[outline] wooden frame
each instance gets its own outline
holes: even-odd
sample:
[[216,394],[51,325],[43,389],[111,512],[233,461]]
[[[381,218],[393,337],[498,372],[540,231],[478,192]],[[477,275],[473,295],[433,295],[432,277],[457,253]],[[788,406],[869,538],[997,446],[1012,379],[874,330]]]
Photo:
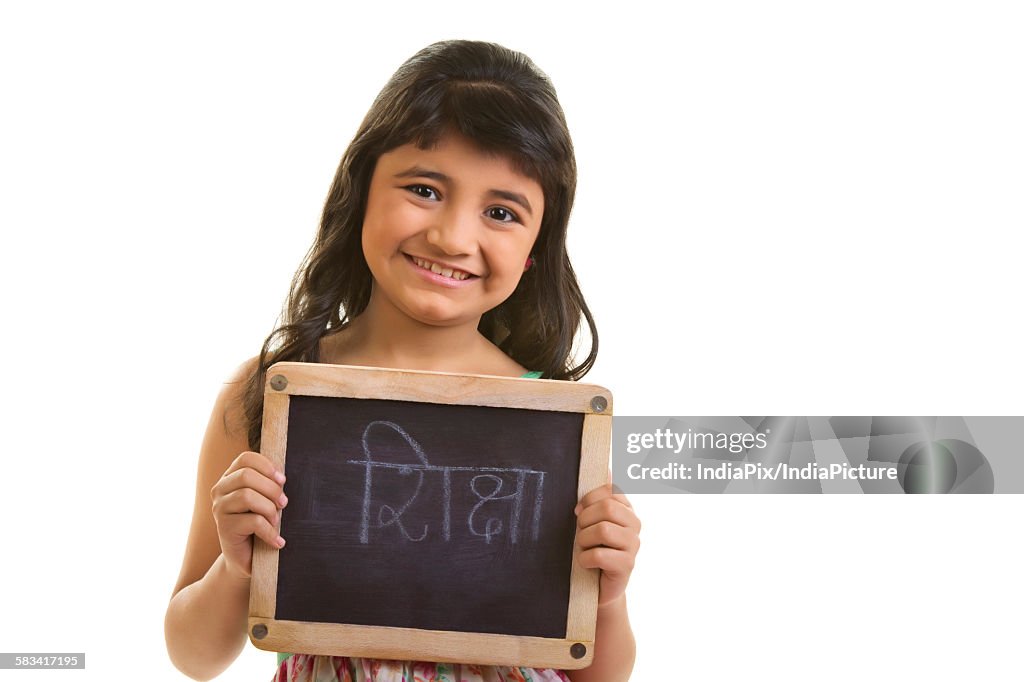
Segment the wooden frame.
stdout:
[[[394,659],[573,669],[589,666],[593,656],[600,571],[582,568],[578,562],[579,547],[574,544],[565,639],[344,624],[275,620],[279,552],[255,538],[249,614],[249,637],[255,646],[265,650]],[[290,397],[294,395],[392,400],[455,405],[468,405],[580,413],[584,414],[577,499],[607,482],[612,419],[612,397],[607,388],[572,382],[286,362],[273,365],[267,373],[262,434],[262,454],[284,471]]]

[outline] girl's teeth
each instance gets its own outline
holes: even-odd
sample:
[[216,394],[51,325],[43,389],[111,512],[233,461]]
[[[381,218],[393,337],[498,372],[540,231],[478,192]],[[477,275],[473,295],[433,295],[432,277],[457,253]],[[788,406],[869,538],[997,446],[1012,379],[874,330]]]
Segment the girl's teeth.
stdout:
[[414,257],[414,262],[419,266],[446,277],[458,280],[464,280],[469,277],[468,273],[458,271],[448,268],[444,268],[438,264]]

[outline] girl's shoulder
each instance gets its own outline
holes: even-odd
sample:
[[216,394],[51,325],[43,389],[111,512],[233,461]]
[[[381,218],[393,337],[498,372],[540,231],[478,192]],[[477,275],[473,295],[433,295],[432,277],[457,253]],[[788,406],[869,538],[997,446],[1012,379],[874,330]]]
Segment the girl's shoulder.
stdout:
[[[223,457],[232,452],[235,456],[250,449],[248,440],[249,422],[246,413],[246,396],[252,379],[259,365],[259,356],[254,356],[244,360],[228,373],[223,379],[213,405],[204,439],[204,448],[206,443],[217,446],[217,450]],[[223,463],[227,465],[230,461],[220,463],[219,458],[216,467]]]
[[479,358],[482,371],[472,373],[512,377],[524,377],[530,375],[540,375],[521,365],[489,341],[486,341],[485,350]]
[[224,424],[232,431],[240,429],[243,433],[246,431],[243,401],[248,384],[259,365],[259,355],[247,359],[234,368],[224,383],[218,401],[218,405],[223,411]]

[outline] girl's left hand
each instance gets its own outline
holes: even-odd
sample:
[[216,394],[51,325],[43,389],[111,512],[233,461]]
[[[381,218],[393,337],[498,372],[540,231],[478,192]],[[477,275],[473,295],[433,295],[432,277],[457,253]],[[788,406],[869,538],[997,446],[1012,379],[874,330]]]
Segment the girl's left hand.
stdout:
[[611,484],[606,484],[586,494],[576,507],[577,521],[577,541],[581,550],[578,559],[581,567],[601,569],[599,606],[607,604],[622,596],[632,571],[640,544],[639,535],[641,524],[627,498],[622,494],[614,493]]

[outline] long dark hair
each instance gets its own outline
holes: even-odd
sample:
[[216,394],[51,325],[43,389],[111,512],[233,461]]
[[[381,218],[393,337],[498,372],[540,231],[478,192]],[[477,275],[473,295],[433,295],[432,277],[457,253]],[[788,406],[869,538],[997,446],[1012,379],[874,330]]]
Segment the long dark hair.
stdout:
[[[551,82],[525,55],[488,42],[446,41],[427,46],[402,65],[378,95],[341,160],[327,198],[317,236],[294,278],[280,324],[265,340],[252,375],[247,380],[243,401],[250,449],[259,450],[265,373],[270,364],[281,361],[319,362],[321,338],[338,332],[367,308],[373,281],[361,248],[361,232],[372,173],[381,154],[411,142],[428,149],[449,132],[471,139],[483,151],[496,153],[510,160],[518,171],[540,183],[544,196],[544,214],[533,254],[536,261],[507,300],[481,317],[479,331],[522,366],[543,372],[545,378],[577,380],[588,372],[597,356],[598,339],[595,324],[581,293],[566,250],[566,230],[574,198],[577,174],[574,152],[564,115]],[[589,327],[590,349],[582,363],[573,364],[573,342],[583,317]]]

